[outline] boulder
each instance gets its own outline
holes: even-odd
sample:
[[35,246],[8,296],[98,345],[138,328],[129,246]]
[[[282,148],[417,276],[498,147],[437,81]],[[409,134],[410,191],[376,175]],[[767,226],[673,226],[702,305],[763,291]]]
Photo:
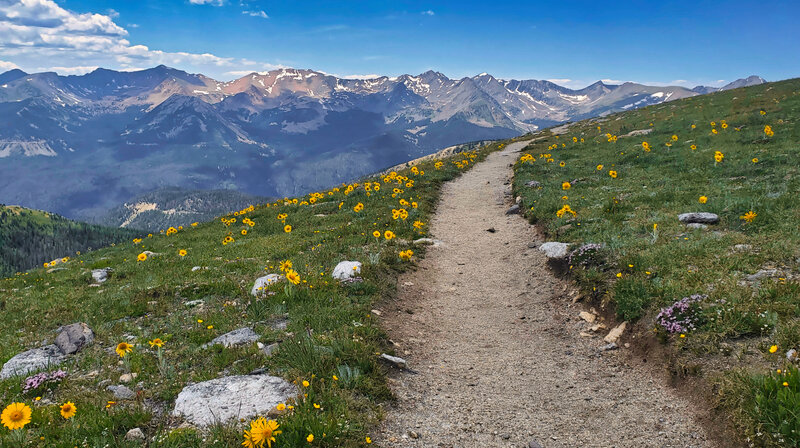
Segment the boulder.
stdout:
[[298,391],[294,385],[280,378],[266,375],[238,375],[219,378],[187,386],[179,394],[175,402],[173,416],[182,417],[189,422],[198,426],[207,426],[250,418],[259,415],[265,415],[274,407],[297,395]]
[[91,328],[86,323],[75,323],[61,328],[55,340],[55,344],[64,355],[77,353],[85,347],[91,344],[94,340],[94,334]]
[[260,336],[254,332],[250,327],[243,327],[224,334],[203,345],[202,348],[206,348],[215,345],[222,345],[225,347],[231,347],[244,345],[254,343],[252,342],[257,342]]
[[361,273],[362,264],[357,261],[340,261],[336,266],[333,271],[332,276],[335,279],[340,280],[345,280],[350,279],[355,277]]
[[284,275],[276,274],[270,274],[257,278],[251,290],[251,295],[256,296],[260,294],[263,289],[270,285],[281,281],[285,279]]
[[549,259],[553,259],[560,260],[566,258],[568,254],[568,249],[569,245],[567,243],[555,242],[547,242],[540,245],[538,249],[546,255]]
[[507,215],[518,214],[520,213],[520,208],[519,204],[515,204],[510,207],[510,208],[506,210],[505,214]]
[[64,356],[57,345],[48,345],[43,347],[33,349],[17,354],[4,364],[2,370],[0,370],[0,379],[5,379],[20,375],[24,375],[41,371],[60,364],[64,360]]
[[106,389],[112,392],[116,399],[125,400],[129,400],[134,399],[136,395],[134,391],[127,387],[123,385],[109,385]]
[[703,212],[691,212],[689,213],[685,213],[678,215],[678,218],[681,223],[686,224],[696,223],[699,224],[717,224],[719,221],[719,216],[713,213]]
[[105,282],[108,278],[110,272],[112,271],[111,268],[104,268],[100,269],[94,269],[90,272],[93,279],[96,283],[101,283]]

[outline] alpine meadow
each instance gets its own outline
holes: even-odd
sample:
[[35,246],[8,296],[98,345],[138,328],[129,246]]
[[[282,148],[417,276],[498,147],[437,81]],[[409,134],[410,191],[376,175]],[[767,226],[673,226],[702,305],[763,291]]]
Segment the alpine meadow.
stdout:
[[769,0],[755,9],[744,0],[649,2],[529,1],[283,2],[216,0],[109,2],[98,0],[0,0],[0,448],[470,448],[800,448],[800,59],[796,1]]

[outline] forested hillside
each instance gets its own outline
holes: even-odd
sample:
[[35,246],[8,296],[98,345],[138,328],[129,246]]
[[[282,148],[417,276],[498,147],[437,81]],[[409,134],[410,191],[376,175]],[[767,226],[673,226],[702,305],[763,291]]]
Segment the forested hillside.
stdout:
[[72,255],[79,251],[107,246],[113,243],[132,238],[142,232],[128,229],[109,228],[72,221],[57,215],[21,207],[0,205],[0,276],[6,276],[33,268],[47,262]]

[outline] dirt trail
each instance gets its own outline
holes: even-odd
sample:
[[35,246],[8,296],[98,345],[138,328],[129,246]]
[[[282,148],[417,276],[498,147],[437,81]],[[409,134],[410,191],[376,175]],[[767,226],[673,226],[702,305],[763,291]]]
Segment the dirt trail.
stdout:
[[382,447],[527,447],[533,439],[543,447],[708,447],[713,445],[692,416],[691,407],[658,379],[627,364],[621,351],[599,352],[603,337],[587,338],[578,335],[586,325],[576,318],[581,308],[570,303],[567,284],[551,276],[542,253],[528,245],[540,240],[534,228],[518,215],[505,216],[504,191],[511,175],[511,166],[525,142],[509,145],[446,186],[436,215],[431,224],[431,234],[443,244],[430,249],[417,270],[399,279],[399,300],[384,305],[383,321],[398,351],[418,373],[397,373],[391,384],[400,401],[388,411],[386,420],[375,440]]

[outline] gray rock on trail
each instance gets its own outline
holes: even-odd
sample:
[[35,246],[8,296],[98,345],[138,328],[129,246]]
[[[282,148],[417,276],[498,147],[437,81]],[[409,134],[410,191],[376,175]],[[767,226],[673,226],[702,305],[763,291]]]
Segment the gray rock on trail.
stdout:
[[517,204],[513,204],[505,213],[506,215],[519,214],[520,212],[520,206]]
[[362,263],[355,261],[342,261],[337,264],[332,273],[333,278],[341,281],[350,279],[355,277],[361,273]]
[[81,322],[62,327],[55,340],[55,345],[58,347],[62,354],[67,355],[77,353],[85,347],[91,344],[94,340],[94,334],[91,328],[86,324]]
[[136,395],[135,392],[126,386],[122,385],[109,385],[106,389],[112,392],[112,393],[116,399],[125,400],[129,400],[134,399]]
[[389,355],[385,353],[384,353],[380,355],[380,359],[381,358],[393,364],[394,365],[399,368],[406,368],[407,366],[407,362],[406,360],[402,358]]
[[538,249],[546,255],[550,259],[556,259],[558,260],[566,258],[568,254],[568,249],[569,245],[567,243],[555,242],[547,242],[540,245]]
[[286,278],[282,275],[278,274],[268,274],[268,275],[257,278],[251,290],[251,295],[256,296],[260,294],[263,289],[270,285],[281,281]]
[[207,348],[216,345],[222,345],[227,348],[237,346],[245,345],[257,342],[260,336],[254,332],[250,327],[243,327],[224,334],[203,345],[201,348]]
[[90,272],[93,279],[96,283],[101,283],[105,282],[108,278],[110,272],[112,271],[111,268],[104,268],[100,269],[94,269]]
[[703,212],[691,212],[689,213],[685,213],[678,215],[678,218],[681,223],[686,224],[696,223],[699,224],[717,224],[719,221],[719,216],[713,213]]
[[0,371],[0,379],[5,379],[20,375],[24,375],[41,371],[60,364],[64,360],[64,356],[55,344],[33,349],[17,354],[5,363]]
[[130,430],[126,433],[125,440],[128,441],[144,441],[146,438],[143,432],[140,428],[135,428]]
[[259,415],[265,415],[276,406],[297,395],[298,391],[294,385],[280,378],[266,375],[240,375],[219,378],[187,386],[178,395],[172,415],[178,417],[182,417],[189,422],[198,426],[209,426],[219,422],[223,423]]

